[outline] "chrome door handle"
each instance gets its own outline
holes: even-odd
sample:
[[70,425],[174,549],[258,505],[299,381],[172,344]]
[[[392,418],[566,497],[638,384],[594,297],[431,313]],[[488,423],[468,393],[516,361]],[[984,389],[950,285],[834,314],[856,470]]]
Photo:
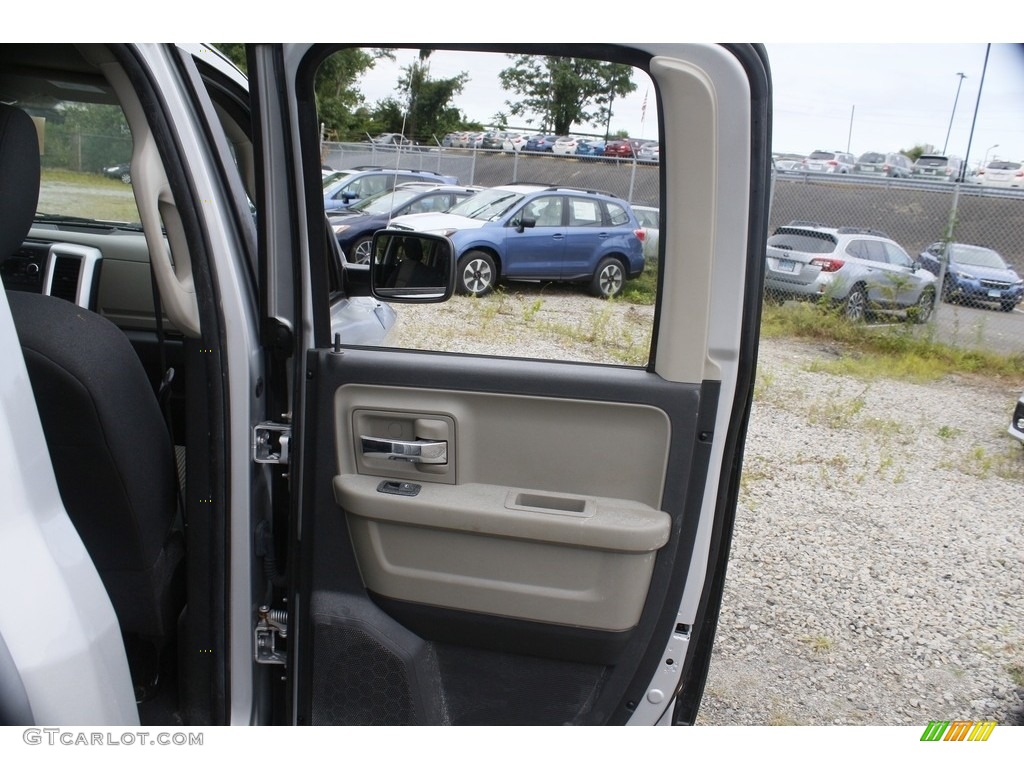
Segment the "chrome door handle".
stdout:
[[447,464],[448,454],[448,441],[421,440],[407,441],[401,441],[362,435],[361,440],[363,456],[367,458],[383,459],[425,464]]

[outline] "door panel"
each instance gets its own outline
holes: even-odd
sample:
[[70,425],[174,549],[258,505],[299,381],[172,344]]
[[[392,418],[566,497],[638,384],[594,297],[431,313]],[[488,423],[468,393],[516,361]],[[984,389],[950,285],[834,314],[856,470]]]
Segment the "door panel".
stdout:
[[[387,654],[411,697],[462,701],[460,712],[427,708],[423,722],[539,723],[526,714],[525,699],[548,699],[561,718],[596,723],[593,706],[625,682],[616,678],[642,660],[650,633],[664,618],[663,606],[680,582],[689,561],[678,556],[682,541],[694,535],[697,519],[683,510],[688,477],[667,467],[704,466],[698,426],[702,397],[699,387],[670,383],[644,370],[348,348],[341,354],[317,353],[307,380],[317,455],[335,457],[329,493],[317,482],[302,538],[311,544],[310,575],[312,612],[303,633],[336,638],[317,645],[381,644],[375,637],[406,638]],[[448,476],[395,460],[382,467],[360,462],[362,434],[367,426],[395,439],[422,437],[403,431],[415,421],[451,424]],[[502,669],[515,669],[518,683],[503,693],[507,702],[476,700],[470,689],[483,658]],[[316,687],[325,678],[340,680],[339,657],[315,647],[306,679]],[[388,482],[417,486],[415,497],[377,490]],[[445,659],[444,663],[405,664],[422,644],[423,658]],[[358,715],[352,706],[332,722],[349,722]],[[310,697],[308,718],[324,718]],[[384,689],[363,690],[372,699]]]

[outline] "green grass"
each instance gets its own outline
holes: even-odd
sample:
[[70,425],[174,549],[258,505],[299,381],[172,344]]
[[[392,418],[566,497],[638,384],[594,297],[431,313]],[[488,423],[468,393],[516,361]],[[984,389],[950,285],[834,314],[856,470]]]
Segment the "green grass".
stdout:
[[959,348],[935,340],[929,333],[928,327],[909,325],[879,327],[848,322],[824,308],[810,304],[775,306],[766,304],[762,313],[761,338],[794,338],[839,344],[845,352],[839,359],[816,362],[811,366],[812,370],[852,376],[866,380],[894,378],[923,382],[934,381],[952,373],[977,374],[1018,382],[1024,374],[1024,354],[1006,355],[984,350]]
[[638,278],[626,282],[622,292],[615,300],[633,304],[648,305],[654,305],[656,301],[658,274],[658,263],[656,259],[646,259],[644,270]]
[[40,197],[37,210],[41,212],[84,217],[101,221],[138,222],[140,218],[131,186],[114,179],[109,179],[99,174],[44,168],[41,174]]

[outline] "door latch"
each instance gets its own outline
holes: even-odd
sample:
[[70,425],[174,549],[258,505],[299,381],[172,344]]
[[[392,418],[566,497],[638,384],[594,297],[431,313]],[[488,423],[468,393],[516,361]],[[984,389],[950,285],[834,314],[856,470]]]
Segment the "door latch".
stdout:
[[275,422],[264,422],[255,426],[253,432],[253,459],[256,463],[269,464],[288,464],[290,456],[291,425]]
[[259,620],[255,628],[254,644],[255,654],[255,662],[259,664],[282,665],[286,664],[286,651],[282,648],[289,632],[287,626],[288,618],[286,610],[273,610],[266,606],[260,606],[257,613]]

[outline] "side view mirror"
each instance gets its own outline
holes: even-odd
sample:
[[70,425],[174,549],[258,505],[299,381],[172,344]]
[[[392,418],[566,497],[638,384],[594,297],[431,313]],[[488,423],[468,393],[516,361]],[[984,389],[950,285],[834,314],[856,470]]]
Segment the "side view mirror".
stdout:
[[413,303],[443,302],[451,297],[455,284],[455,271],[454,246],[448,238],[438,235],[392,230],[382,230],[374,233],[370,261],[370,294],[383,301]]
[[522,233],[527,228],[534,228],[536,225],[536,219],[531,217],[526,217],[524,216],[517,221],[516,228],[517,232]]

